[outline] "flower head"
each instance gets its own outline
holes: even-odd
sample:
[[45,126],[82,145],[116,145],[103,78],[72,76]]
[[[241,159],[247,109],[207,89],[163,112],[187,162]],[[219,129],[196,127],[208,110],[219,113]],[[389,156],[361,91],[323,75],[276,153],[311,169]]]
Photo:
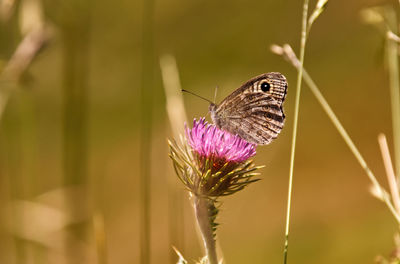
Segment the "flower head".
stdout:
[[223,160],[229,162],[235,162],[239,163],[248,159],[256,154],[256,146],[246,141],[238,136],[217,128],[215,125],[208,124],[203,117],[199,120],[194,119],[192,129],[186,128],[186,136],[191,147],[199,156]]
[[188,189],[188,190],[197,195],[212,197],[217,197],[232,194],[242,189],[250,183],[259,180],[254,178],[258,173],[253,172],[261,167],[255,167],[252,160],[248,159],[256,154],[256,146],[248,142],[236,135],[233,135],[226,131],[219,129],[215,125],[207,123],[203,117],[199,120],[194,120],[192,129],[186,127],[186,137],[182,142],[182,146],[179,146],[175,143],[170,142],[170,157],[172,158],[174,166],[178,176]]

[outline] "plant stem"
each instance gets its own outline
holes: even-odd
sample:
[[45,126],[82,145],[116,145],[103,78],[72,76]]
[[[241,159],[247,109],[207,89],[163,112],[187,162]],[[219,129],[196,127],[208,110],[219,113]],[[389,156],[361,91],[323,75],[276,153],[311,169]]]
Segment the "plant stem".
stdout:
[[140,154],[141,159],[140,162],[140,215],[140,264],[150,264],[151,227],[150,223],[151,217],[151,211],[150,207],[151,203],[151,172],[151,168],[152,124],[153,97],[152,93],[154,92],[153,82],[154,76],[154,49],[153,45],[154,23],[154,0],[143,0],[142,36],[142,49],[141,96],[140,100],[141,108]]
[[94,235],[97,254],[98,264],[106,264],[108,263],[107,258],[107,250],[105,226],[104,219],[104,214],[100,211],[98,211],[93,214],[93,229]]
[[39,28],[33,30],[27,34],[19,44],[11,58],[7,63],[3,70],[0,74],[0,78],[2,85],[0,91],[0,120],[2,117],[3,113],[8,101],[11,94],[15,89],[17,81],[30,64],[39,51],[43,46],[50,38],[49,32],[46,31],[46,28]]
[[380,147],[382,156],[385,168],[391,195],[394,206],[397,212],[400,213],[400,199],[397,180],[396,179],[392,163],[386,137],[383,133],[378,136],[378,140]]
[[211,200],[197,195],[193,195],[192,200],[193,198],[193,205],[197,222],[201,235],[204,245],[206,255],[208,259],[209,264],[218,264],[218,260],[216,250],[216,243],[214,239],[213,232],[211,224],[211,212],[210,207],[213,205]]
[[[398,50],[398,44],[395,40],[390,38],[386,38],[386,43],[387,61],[389,73],[390,87],[391,103],[392,121],[393,133],[394,149],[394,153],[395,169],[397,177],[397,182],[400,182],[400,96],[399,73]],[[388,25],[391,32],[397,36],[398,32],[397,27],[397,22],[396,15],[395,11],[391,8],[387,8],[385,14]]]
[[[175,57],[171,55],[163,55],[160,59],[160,65],[164,87],[166,100],[166,106],[171,128],[173,132],[174,138],[178,139],[184,132],[184,125],[187,121],[186,113],[184,105],[178,69]],[[170,214],[169,215],[168,230],[170,239],[169,244],[173,245],[183,251],[184,251],[184,229],[180,227],[184,226],[184,217],[183,194],[177,184],[175,177],[168,177],[168,205]],[[170,250],[170,263],[176,263],[176,253]]]
[[287,207],[286,222],[285,234],[284,255],[284,264],[287,264],[288,244],[289,234],[290,218],[291,200],[292,192],[293,176],[294,166],[295,152],[297,133],[298,122],[299,108],[301,89],[302,76],[302,72],[304,60],[307,31],[307,24],[308,4],[308,0],[305,0],[303,8],[302,29],[301,35],[300,58],[300,68],[298,72],[297,80],[296,97],[295,102],[294,119],[292,139],[291,153],[290,166],[289,178],[288,195]]
[[[63,172],[64,187],[78,186],[86,192],[89,180],[88,175],[88,128],[89,90],[90,56],[90,1],[85,2],[85,8],[81,7],[77,1],[71,1],[71,8],[75,9],[76,20],[72,21],[64,21],[61,28],[61,33],[63,48],[62,58],[63,62],[62,68],[63,80]],[[66,254],[69,258],[67,263],[76,263],[78,256],[85,259],[89,256],[83,248],[74,246],[74,242],[65,236],[65,246]],[[82,213],[81,208],[86,208],[90,201],[85,197],[78,205],[76,199],[69,192],[65,192],[65,196],[67,209],[70,214],[75,217]],[[85,240],[88,235],[89,220],[87,219],[81,223],[67,227],[67,230],[71,235],[80,239]]]

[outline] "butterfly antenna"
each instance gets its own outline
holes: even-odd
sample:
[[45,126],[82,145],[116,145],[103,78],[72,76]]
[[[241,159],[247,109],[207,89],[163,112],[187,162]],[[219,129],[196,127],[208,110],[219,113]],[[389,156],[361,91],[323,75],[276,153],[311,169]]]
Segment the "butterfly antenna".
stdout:
[[217,85],[215,89],[214,100],[214,104],[216,104],[216,100],[218,88],[218,87]]
[[208,99],[194,93],[190,91],[184,89],[180,90],[183,92],[186,92],[193,95],[206,101],[210,103],[214,103],[212,101]]

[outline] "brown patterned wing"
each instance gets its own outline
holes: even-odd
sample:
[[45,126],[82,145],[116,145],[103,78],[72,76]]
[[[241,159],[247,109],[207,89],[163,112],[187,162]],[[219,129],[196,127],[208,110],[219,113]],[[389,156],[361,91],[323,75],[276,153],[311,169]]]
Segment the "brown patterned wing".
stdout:
[[210,105],[211,116],[215,124],[220,128],[237,135],[249,142],[262,145],[269,144],[272,140],[276,138],[282,129],[285,117],[282,106],[287,92],[287,84],[286,79],[281,73],[267,73],[253,78],[247,82],[222,101],[220,105]]

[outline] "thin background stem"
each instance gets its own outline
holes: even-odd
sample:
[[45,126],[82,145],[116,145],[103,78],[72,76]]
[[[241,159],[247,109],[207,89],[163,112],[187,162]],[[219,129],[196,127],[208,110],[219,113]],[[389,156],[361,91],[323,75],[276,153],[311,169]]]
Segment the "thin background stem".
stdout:
[[[76,21],[63,21],[61,33],[63,48],[62,50],[63,100],[63,179],[65,187],[75,186],[79,186],[87,193],[89,180],[88,175],[88,114],[89,102],[90,42],[90,1],[86,1],[84,5],[80,5],[78,0],[70,2],[71,6],[75,11]],[[68,263],[74,263],[79,258],[87,259],[88,255],[82,247],[74,247],[74,242],[66,236],[65,241],[65,248],[69,258]],[[65,192],[65,197],[67,205],[67,209],[73,216],[77,216],[82,213],[81,207],[86,208],[90,203],[86,196],[78,205],[74,196],[69,192]],[[66,228],[71,235],[83,240],[88,236],[88,228],[91,223],[88,218],[81,223]]]
[[187,121],[187,117],[184,105],[181,86],[180,81],[179,73],[175,57],[171,55],[165,55],[160,58],[160,64],[162,76],[166,98],[166,105],[167,111],[174,137],[175,137],[177,140],[184,131],[184,125]]
[[14,53],[3,70],[0,75],[0,80],[2,83],[0,91],[0,120],[2,116],[5,108],[12,91],[16,85],[16,83],[22,74],[28,67],[32,61],[39,51],[48,40],[49,38],[49,32],[43,27],[39,27],[41,28],[34,29],[26,35],[16,49]]
[[[4,5],[0,6],[1,11],[6,11],[7,14],[1,12],[1,19],[9,20],[14,15],[18,14],[20,18],[20,25],[24,23],[27,19],[30,21],[29,26],[25,31],[20,27],[23,38],[8,61],[1,67],[0,80],[0,123],[4,123],[7,128],[3,131],[9,134],[4,142],[2,142],[7,152],[2,168],[3,175],[9,174],[10,178],[4,176],[2,182],[6,187],[1,190],[8,190],[10,199],[27,199],[32,197],[37,191],[36,168],[35,164],[36,152],[35,115],[33,99],[24,92],[20,93],[17,101],[20,112],[11,114],[12,118],[4,118],[3,116],[9,100],[19,85],[18,81],[50,38],[51,34],[48,27],[44,24],[39,14],[34,21],[27,17],[41,11],[37,9],[27,12],[22,12],[25,6],[26,1],[19,4],[19,12],[13,12],[14,4],[12,2],[7,11]],[[15,242],[1,248],[0,254],[10,261],[14,260],[15,263],[29,262],[29,260],[36,262],[44,261],[44,256],[38,244],[33,243],[18,236],[11,236]],[[20,220],[24,213],[14,210],[11,214],[1,214],[0,217],[6,217],[8,221],[15,223],[15,228],[23,228]],[[30,254],[30,258],[26,256]],[[13,29],[12,32],[16,33]]]
[[140,214],[141,218],[140,219],[140,264],[150,264],[150,238],[151,234],[150,223],[150,181],[151,173],[150,169],[151,165],[151,150],[152,120],[152,93],[154,89],[153,84],[153,80],[154,76],[153,71],[153,59],[154,55],[153,40],[153,30],[154,0],[143,0],[143,5],[142,42],[142,62],[141,105],[141,120],[140,143],[140,202],[141,209]]
[[[386,38],[386,43],[387,61],[389,73],[391,101],[392,122],[393,130],[394,151],[395,169],[397,177],[397,182],[400,182],[400,96],[399,73],[398,50],[398,44],[395,39],[390,38]],[[398,27],[397,23],[396,14],[393,8],[386,8],[385,12],[385,16],[389,27],[390,32],[397,36],[398,32],[397,27]]]
[[307,31],[307,26],[308,4],[308,0],[305,0],[303,8],[302,27],[301,37],[300,54],[300,68],[298,72],[297,81],[296,96],[295,103],[294,118],[292,140],[291,152],[290,167],[289,177],[288,196],[287,206],[286,223],[285,233],[284,256],[284,264],[287,264],[288,244],[289,235],[290,217],[291,201],[292,193],[293,175],[294,167],[295,151],[297,134],[299,107],[301,90],[302,76],[303,72],[302,71],[303,67],[305,50]]
[[398,213],[400,212],[400,200],[397,181],[395,175],[391,159],[386,137],[383,133],[378,136],[378,140],[380,147],[384,164],[389,185],[393,203],[394,203],[395,208]]
[[104,219],[104,215],[101,210],[93,214],[93,228],[96,247],[97,252],[98,264],[106,264],[108,263],[107,258],[108,260],[107,247],[107,241],[106,236]]
[[[184,132],[184,125],[187,121],[186,113],[184,105],[178,69],[175,57],[171,55],[163,55],[160,59],[160,64],[166,99],[166,106],[171,128],[175,139],[178,139]],[[184,251],[184,217],[183,192],[177,185],[176,177],[172,177],[172,173],[170,178],[168,176],[168,191],[169,221],[168,225],[170,242],[169,244],[178,248],[179,250]],[[174,251],[170,250],[170,263],[175,263],[176,255]]]

